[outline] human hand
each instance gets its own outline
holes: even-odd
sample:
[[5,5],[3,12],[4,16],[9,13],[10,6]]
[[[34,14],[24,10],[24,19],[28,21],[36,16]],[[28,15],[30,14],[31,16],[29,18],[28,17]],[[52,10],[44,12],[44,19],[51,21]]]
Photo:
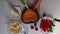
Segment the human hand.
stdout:
[[41,0],[37,0],[39,1],[35,4],[34,9],[35,9],[39,10],[40,8],[40,6]]

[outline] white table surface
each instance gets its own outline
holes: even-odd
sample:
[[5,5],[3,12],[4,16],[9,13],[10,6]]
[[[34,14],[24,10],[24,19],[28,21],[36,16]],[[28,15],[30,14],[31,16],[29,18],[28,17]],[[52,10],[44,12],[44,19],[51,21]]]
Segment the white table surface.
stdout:
[[[10,10],[8,5],[7,4],[4,0],[0,0],[0,34],[8,34],[7,29],[7,24],[6,24],[8,21],[6,17],[8,14],[9,16],[9,10]],[[51,13],[54,17],[58,17],[59,18],[60,17],[59,12],[60,14],[60,0],[43,0],[43,2],[41,6],[42,6],[42,7],[41,11],[46,10],[48,12],[46,13]],[[54,32],[49,34],[60,34],[60,22],[55,22],[56,27],[55,25],[54,30]],[[39,31],[41,30],[36,31],[34,30],[32,30],[30,28],[30,24],[26,25],[28,28],[27,27],[28,31],[28,34],[45,34]],[[40,21],[39,19],[38,24]],[[44,3],[45,1],[45,5]]]

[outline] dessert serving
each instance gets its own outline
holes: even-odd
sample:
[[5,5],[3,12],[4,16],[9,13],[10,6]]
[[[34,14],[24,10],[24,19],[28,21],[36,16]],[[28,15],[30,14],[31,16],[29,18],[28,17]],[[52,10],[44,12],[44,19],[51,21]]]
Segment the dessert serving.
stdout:
[[22,26],[19,22],[13,21],[9,24],[8,28],[9,32],[13,33],[14,34],[20,34],[18,33],[22,31]]
[[25,23],[32,23],[33,22],[34,23],[38,21],[39,17],[38,12],[31,8],[29,8],[27,2],[26,4],[26,0],[23,0],[23,2],[25,5],[26,10],[24,11],[23,12],[21,16],[22,21]]
[[26,10],[24,13],[23,11],[22,20],[27,23],[32,22],[36,22],[38,19],[38,15],[34,10],[30,9]]

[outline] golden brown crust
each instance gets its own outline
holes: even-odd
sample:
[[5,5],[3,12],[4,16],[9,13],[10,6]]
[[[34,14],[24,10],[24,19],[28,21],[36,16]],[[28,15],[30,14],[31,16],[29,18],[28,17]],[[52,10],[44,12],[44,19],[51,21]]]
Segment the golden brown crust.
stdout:
[[29,9],[25,11],[22,16],[22,20],[25,22],[30,22],[30,21],[34,22],[38,20],[38,15],[34,10],[30,9]]

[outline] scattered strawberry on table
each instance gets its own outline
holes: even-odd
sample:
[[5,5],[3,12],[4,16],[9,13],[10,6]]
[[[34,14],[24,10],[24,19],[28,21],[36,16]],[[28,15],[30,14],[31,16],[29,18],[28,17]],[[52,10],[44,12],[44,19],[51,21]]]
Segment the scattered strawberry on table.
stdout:
[[35,29],[33,30],[38,31],[38,28],[36,23],[33,24],[35,25],[31,25],[31,29]]

